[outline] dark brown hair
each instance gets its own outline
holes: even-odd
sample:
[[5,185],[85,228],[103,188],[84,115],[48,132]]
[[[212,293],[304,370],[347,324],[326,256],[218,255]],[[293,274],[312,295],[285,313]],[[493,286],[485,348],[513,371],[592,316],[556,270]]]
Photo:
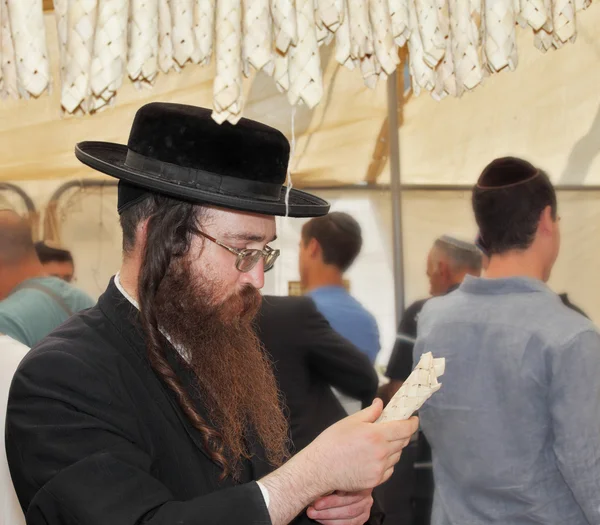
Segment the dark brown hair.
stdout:
[[223,470],[222,479],[232,472],[225,457],[220,433],[208,425],[199,414],[190,396],[181,384],[167,358],[165,340],[159,329],[154,300],[171,264],[174,259],[184,257],[189,251],[193,235],[197,234],[200,219],[204,210],[199,206],[158,195],[149,195],[148,197],[123,211],[120,217],[123,234],[123,246],[125,253],[130,252],[135,244],[137,227],[142,221],[147,220],[147,236],[144,248],[138,284],[138,295],[141,325],[145,333],[149,360],[154,370],[161,379],[176,395],[181,408],[191,423],[201,434],[204,447],[211,457]]
[[524,250],[530,247],[533,242],[543,210],[550,205],[553,219],[557,218],[557,203],[556,194],[548,175],[528,162],[519,158],[508,157],[495,160],[484,169],[472,194],[472,204],[480,235],[480,241],[484,244],[488,255],[499,254],[514,250]]
[[71,252],[68,250],[48,245],[43,241],[35,242],[35,249],[39,258],[41,263],[44,264],[51,262],[69,263],[73,264],[73,258]]
[[356,220],[347,213],[339,212],[332,212],[325,216],[312,219],[303,226],[302,233],[303,242],[307,244],[311,239],[315,238],[321,247],[324,263],[336,266],[344,273],[352,264],[360,252],[362,245],[362,235],[360,226]]

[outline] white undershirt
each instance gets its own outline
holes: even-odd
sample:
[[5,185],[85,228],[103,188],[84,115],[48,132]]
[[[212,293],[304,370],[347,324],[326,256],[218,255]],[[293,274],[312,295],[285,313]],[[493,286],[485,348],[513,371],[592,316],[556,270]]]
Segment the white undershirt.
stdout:
[[[115,285],[122,295],[138,310],[140,310],[139,304],[136,299],[131,296],[124,288],[120,280],[120,272],[115,275],[114,281]],[[269,508],[270,501],[270,497],[267,488],[263,484],[258,481],[256,482],[263,496],[267,509]],[[163,333],[163,334],[171,343],[185,359],[185,352],[181,349],[176,346],[170,339],[168,335]]]

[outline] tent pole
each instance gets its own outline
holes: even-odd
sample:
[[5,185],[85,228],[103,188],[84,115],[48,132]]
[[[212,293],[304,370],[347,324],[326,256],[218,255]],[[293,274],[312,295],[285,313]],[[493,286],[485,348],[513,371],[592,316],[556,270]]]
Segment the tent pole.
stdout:
[[393,261],[396,325],[398,325],[404,309],[404,280],[402,214],[402,196],[398,118],[399,110],[398,100],[402,98],[398,96],[398,75],[403,74],[403,65],[401,62],[397,72],[389,76],[387,83],[389,138],[389,154],[392,208],[393,240]]

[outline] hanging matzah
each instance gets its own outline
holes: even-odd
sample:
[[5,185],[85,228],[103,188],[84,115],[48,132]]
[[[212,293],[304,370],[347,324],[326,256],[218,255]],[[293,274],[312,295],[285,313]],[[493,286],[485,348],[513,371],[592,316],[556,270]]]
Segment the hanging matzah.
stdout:
[[73,113],[79,109],[88,110],[88,103],[91,65],[94,47],[94,35],[97,19],[97,0],[81,0],[78,2],[70,3],[67,18],[68,34],[65,73],[61,94],[61,104],[68,113]]
[[400,47],[404,46],[409,38],[411,29],[410,26],[409,21],[408,0],[388,0],[390,14],[392,27],[392,31],[396,44]]
[[273,28],[275,44],[276,49],[286,54],[290,45],[297,45],[298,35],[296,15],[296,10],[294,4],[294,0],[271,0],[271,14],[273,21]]
[[395,42],[392,34],[391,21],[388,4],[388,0],[369,0],[370,12],[370,18],[372,29],[375,54],[380,65],[387,75],[391,75],[395,71],[396,67],[399,62],[398,48]]
[[274,59],[272,49],[272,30],[269,4],[269,0],[243,0],[243,67],[245,76],[249,76],[251,66],[258,71],[264,70],[267,74],[272,75],[274,64]]
[[92,94],[96,100],[93,109],[98,110],[111,100],[121,86],[126,66],[127,54],[127,38],[128,6],[120,0],[100,0],[99,4],[97,25],[95,35],[94,54],[92,59],[90,84]]
[[289,57],[288,69],[289,75],[288,101],[295,106],[301,99],[310,109],[320,102],[323,92],[320,57],[316,34],[314,15],[313,0],[296,0],[298,27],[298,42],[296,46],[291,46],[288,53]]
[[173,56],[173,44],[171,36],[172,26],[172,19],[168,0],[158,0],[159,35],[159,40],[158,63],[160,70],[164,73],[169,72],[172,68],[176,68],[175,62]]
[[9,18],[8,11],[8,0],[0,0],[0,63],[2,82],[2,86],[0,86],[0,96],[9,96],[14,98],[18,98],[18,83],[15,57]]
[[129,22],[129,36],[130,44],[127,68],[130,78],[136,83],[152,83],[158,72],[158,44],[159,40],[158,21],[158,0],[131,0],[131,14]]
[[367,0],[348,0],[348,5],[350,24],[351,54],[352,58],[358,59],[374,53],[371,25],[369,18],[369,6]]
[[205,65],[209,63],[212,55],[214,35],[215,13],[215,0],[194,0],[194,22],[195,48],[192,57],[192,61],[196,64]]
[[507,66],[513,71],[518,63],[518,58],[516,42],[516,26],[514,8],[513,3],[505,0],[485,0],[485,49],[488,63],[492,70],[497,72]]
[[26,97],[31,95],[36,97],[40,95],[48,88],[50,80],[50,70],[43,13],[42,0],[8,0],[8,10],[17,69],[18,87],[21,96]]
[[315,20],[318,27],[325,27],[335,33],[343,21],[345,16],[345,0],[315,0],[316,8]]
[[481,2],[478,6],[472,5],[471,0],[449,0],[449,7],[452,14],[450,18],[450,29],[452,45],[452,51],[456,81],[456,88],[458,97],[466,90],[470,90],[477,86],[484,78],[480,56],[480,38]]
[[195,47],[196,37],[194,31],[194,0],[169,0],[171,16],[171,37],[173,48],[173,57],[179,66],[183,67],[187,61],[191,59],[195,51]]
[[216,15],[216,75],[214,80],[213,91],[214,110],[211,117],[220,124],[226,120],[234,124],[238,122],[241,117],[242,109],[242,59],[241,55],[242,35],[242,13],[237,0],[218,0]]

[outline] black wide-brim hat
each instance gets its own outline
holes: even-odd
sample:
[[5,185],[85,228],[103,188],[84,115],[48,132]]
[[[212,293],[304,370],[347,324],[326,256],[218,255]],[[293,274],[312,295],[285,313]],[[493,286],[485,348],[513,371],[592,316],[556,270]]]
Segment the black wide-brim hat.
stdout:
[[[199,204],[205,204],[266,215],[286,215],[286,180],[290,151],[289,142],[281,132],[263,124],[247,119],[241,119],[237,125],[226,123],[219,125],[211,117],[211,111],[205,108],[169,103],[150,103],[139,109],[134,119],[127,146],[108,142],[82,142],[76,145],[75,154],[80,161],[96,170],[119,179],[119,213],[149,193],[156,193]],[[292,188],[289,194],[288,215],[292,217],[313,217],[327,215],[330,206],[324,199]]]

